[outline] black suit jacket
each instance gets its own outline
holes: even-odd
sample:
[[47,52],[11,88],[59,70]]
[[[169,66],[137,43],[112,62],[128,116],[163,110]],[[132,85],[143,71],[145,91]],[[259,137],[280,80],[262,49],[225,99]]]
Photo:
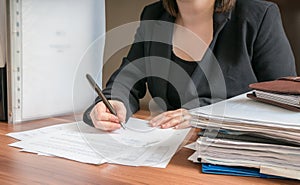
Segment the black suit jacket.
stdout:
[[[104,89],[104,93],[108,99],[117,99],[123,102],[127,108],[127,117],[139,109],[139,99],[145,96],[146,88],[148,88],[152,97],[156,97],[157,103],[164,109],[168,110],[183,107],[188,109],[209,104],[224,99],[249,91],[248,85],[255,82],[262,81],[273,80],[283,76],[287,76],[296,75],[295,68],[294,57],[284,31],[281,20],[279,10],[276,4],[261,0],[237,0],[235,7],[230,12],[214,13],[214,36],[208,50],[190,78],[179,69],[178,70],[179,81],[183,79],[182,83],[173,84],[168,78],[171,68],[172,61],[171,61],[173,25],[175,18],[168,14],[164,8],[161,1],[150,5],[144,8],[141,17],[141,22],[135,36],[135,41],[132,45],[127,57],[123,59],[121,66],[112,76]],[[167,96],[171,93],[178,93],[182,105],[175,107],[171,106]],[[92,125],[88,115],[94,104],[89,107],[84,116],[84,121],[89,124]],[[169,92],[168,87],[171,83],[176,89],[180,89],[180,92]],[[98,98],[95,103],[102,101]]]

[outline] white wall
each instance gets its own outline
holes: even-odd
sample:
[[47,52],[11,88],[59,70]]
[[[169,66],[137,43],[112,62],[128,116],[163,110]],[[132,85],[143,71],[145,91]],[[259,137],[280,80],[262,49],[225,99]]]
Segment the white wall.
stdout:
[[[92,103],[95,97],[94,91],[89,85],[85,77],[86,72],[98,78],[98,82],[101,86],[102,53],[103,51],[104,39],[100,37],[105,35],[105,9],[104,0],[19,0],[19,3],[13,2],[11,13],[13,17],[11,37],[12,47],[12,102],[12,120],[16,122],[60,115],[71,114],[74,112],[82,112],[86,107]],[[13,27],[18,23],[20,27]],[[14,71],[18,65],[19,70]],[[15,34],[19,31],[19,36]]]

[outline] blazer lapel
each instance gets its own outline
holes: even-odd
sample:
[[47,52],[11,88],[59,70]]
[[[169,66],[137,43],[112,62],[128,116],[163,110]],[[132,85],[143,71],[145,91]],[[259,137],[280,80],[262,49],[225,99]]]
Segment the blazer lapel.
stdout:
[[231,11],[222,13],[215,13],[213,17],[214,21],[214,36],[212,41],[209,47],[209,48],[213,49],[214,47],[219,34],[226,24],[230,19],[231,18],[232,10]]
[[198,89],[201,88],[201,83],[207,80],[209,84],[210,89],[212,89],[212,86],[217,85],[221,74],[215,74],[221,72],[219,67],[218,62],[213,53],[213,50],[215,46],[216,42],[221,31],[231,17],[231,11],[228,12],[220,13],[215,13],[214,16],[214,34],[213,39],[203,57],[203,58],[193,73],[185,94],[185,101],[190,101],[194,99],[198,99],[198,94],[197,90],[195,92],[195,88]]
[[151,90],[153,94],[160,97],[165,100],[167,100],[168,79],[170,67],[170,63],[172,48],[172,41],[174,22],[174,17],[167,13],[164,13],[159,21],[153,21],[153,29],[152,34],[151,41],[149,45],[149,56],[146,63],[147,63],[148,74],[154,77],[159,77],[160,79],[155,78],[155,80],[152,78],[148,78],[149,85],[151,85]]

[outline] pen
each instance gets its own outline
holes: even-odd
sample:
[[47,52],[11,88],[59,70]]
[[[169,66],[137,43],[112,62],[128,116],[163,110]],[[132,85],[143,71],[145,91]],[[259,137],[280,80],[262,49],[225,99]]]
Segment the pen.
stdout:
[[[112,106],[106,98],[102,92],[102,91],[95,81],[93,79],[89,74],[86,74],[86,77],[91,85],[95,90],[99,96],[100,96],[102,100],[105,105],[113,115],[117,116],[117,113],[116,112]],[[121,125],[124,130],[125,128],[125,127],[121,121],[120,124]]]

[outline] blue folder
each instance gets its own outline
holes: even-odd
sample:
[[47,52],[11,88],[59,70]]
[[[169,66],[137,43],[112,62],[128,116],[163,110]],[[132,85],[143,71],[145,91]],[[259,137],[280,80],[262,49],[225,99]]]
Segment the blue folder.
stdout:
[[213,174],[227,175],[240,176],[258,177],[263,178],[283,178],[276,176],[263,174],[259,172],[259,169],[254,168],[240,167],[224,166],[220,165],[216,165],[204,163],[202,165],[202,173]]

